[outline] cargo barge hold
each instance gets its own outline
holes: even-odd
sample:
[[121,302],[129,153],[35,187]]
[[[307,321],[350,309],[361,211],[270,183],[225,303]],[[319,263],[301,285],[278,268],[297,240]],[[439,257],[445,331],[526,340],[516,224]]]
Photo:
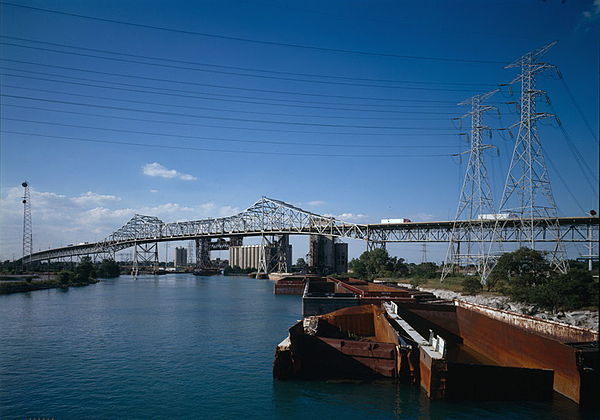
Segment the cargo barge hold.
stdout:
[[392,378],[420,385],[430,399],[549,399],[555,391],[583,406],[597,406],[600,401],[597,397],[600,392],[598,332],[461,301],[434,300],[429,296],[416,296],[412,290],[373,285],[354,279],[309,278],[303,294],[303,311],[305,318],[290,328],[288,337],[277,347],[273,374],[278,379],[357,379]]

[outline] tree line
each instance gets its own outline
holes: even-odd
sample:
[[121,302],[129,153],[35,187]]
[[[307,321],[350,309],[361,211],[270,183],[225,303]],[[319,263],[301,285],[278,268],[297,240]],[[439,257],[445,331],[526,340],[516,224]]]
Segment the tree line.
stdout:
[[[585,268],[585,264],[578,261],[570,261],[570,271],[565,274],[556,273],[542,252],[524,247],[515,251],[503,254],[490,274],[485,291],[509,296],[517,301],[532,304],[540,308],[551,310],[570,310],[598,306],[599,295],[598,268],[591,272]],[[418,264],[406,263],[403,258],[391,257],[385,249],[377,249],[363,253],[360,257],[350,261],[349,267],[355,277],[365,280],[371,281],[377,278],[411,278],[411,284],[416,285],[423,279],[440,278],[442,267],[430,262]],[[463,294],[476,294],[485,290],[478,276],[457,275],[462,278]]]

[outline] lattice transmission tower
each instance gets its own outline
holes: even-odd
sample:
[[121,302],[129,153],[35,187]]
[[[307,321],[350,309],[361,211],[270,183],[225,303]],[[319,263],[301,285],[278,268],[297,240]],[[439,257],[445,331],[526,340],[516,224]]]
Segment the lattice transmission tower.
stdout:
[[536,108],[538,97],[542,96],[547,98],[546,92],[536,88],[536,75],[546,70],[556,70],[555,66],[538,60],[558,42],[554,41],[542,47],[526,54],[504,68],[520,68],[520,74],[512,80],[509,85],[521,82],[520,109],[520,120],[512,126],[519,128],[498,213],[507,214],[507,219],[497,221],[494,231],[494,241],[498,244],[500,232],[509,222],[513,224],[520,245],[535,249],[536,243],[536,219],[544,219],[546,239],[550,234],[554,239],[554,247],[548,253],[549,260],[556,270],[566,274],[568,267],[565,248],[561,240],[557,208],[552,191],[548,172],[545,162],[542,144],[537,125],[538,120],[554,116],[544,112],[537,112]]
[[33,245],[32,238],[32,228],[30,196],[30,191],[28,182],[24,181],[22,184],[24,191],[22,202],[24,206],[23,227],[23,251],[22,262],[23,268],[26,264],[31,262],[31,257]]
[[[459,265],[474,266],[482,279],[486,278],[488,271],[486,251],[490,247],[485,245],[489,238],[485,224],[485,215],[490,215],[494,213],[493,195],[488,181],[488,177],[484,159],[484,152],[494,146],[484,143],[483,138],[485,132],[491,133],[491,128],[483,124],[483,116],[486,112],[497,108],[483,104],[487,99],[499,91],[499,88],[485,93],[476,95],[463,101],[458,105],[471,105],[471,111],[459,118],[471,117],[471,126],[469,159],[463,184],[459,198],[458,207],[447,253],[441,276],[442,281]],[[466,227],[459,227],[456,222],[461,220],[468,220],[472,222]],[[465,245],[461,251],[461,241]]]

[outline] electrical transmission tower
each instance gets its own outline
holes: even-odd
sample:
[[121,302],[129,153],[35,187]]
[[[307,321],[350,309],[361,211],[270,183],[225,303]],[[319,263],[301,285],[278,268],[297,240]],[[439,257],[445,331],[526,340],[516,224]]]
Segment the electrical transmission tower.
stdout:
[[[561,240],[557,208],[552,191],[537,125],[537,121],[543,118],[552,117],[554,115],[536,111],[537,98],[541,95],[547,98],[546,92],[536,88],[536,75],[544,71],[556,69],[553,65],[539,61],[539,58],[558,42],[554,41],[539,49],[529,52],[504,68],[520,68],[521,73],[508,84],[521,83],[520,110],[520,119],[514,126],[518,126],[518,132],[501,202],[499,208],[499,212],[507,215],[514,227],[520,245],[535,249],[535,236],[537,219],[544,219],[545,236],[552,235],[555,239],[553,248],[549,253],[549,260],[556,270],[564,273],[568,270],[565,247]],[[499,241],[501,230],[506,226],[507,220],[497,220],[494,232],[494,242]]]
[[[493,198],[484,161],[484,151],[494,147],[484,143],[482,138],[485,131],[491,132],[491,128],[483,125],[483,113],[496,108],[489,105],[484,105],[485,101],[500,89],[496,89],[489,92],[476,95],[458,104],[461,105],[471,105],[471,111],[459,118],[471,117],[471,127],[469,159],[464,180],[459,199],[459,203],[441,278],[442,282],[458,265],[474,265],[483,282],[489,271],[485,252],[486,248],[485,242],[489,241],[485,226],[485,215],[490,215],[494,213]],[[468,220],[472,222],[466,227],[459,227],[456,222],[461,220]],[[461,242],[465,243],[466,248],[461,254]]]
[[24,191],[22,202],[24,206],[23,229],[23,251],[22,262],[23,268],[26,264],[31,262],[32,246],[32,229],[30,197],[30,191],[28,182],[24,181],[22,184]]

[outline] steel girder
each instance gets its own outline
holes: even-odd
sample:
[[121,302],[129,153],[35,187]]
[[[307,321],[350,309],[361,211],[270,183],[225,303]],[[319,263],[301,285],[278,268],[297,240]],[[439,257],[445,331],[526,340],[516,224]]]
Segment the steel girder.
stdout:
[[[130,247],[137,243],[144,243],[205,238],[216,238],[292,234],[310,235],[315,234],[358,239],[381,245],[391,242],[449,242],[453,236],[452,231],[456,225],[455,240],[462,241],[472,237],[473,229],[481,229],[482,223],[485,228],[484,240],[492,241],[495,221],[468,220],[464,221],[416,222],[397,224],[354,224],[310,212],[281,201],[263,197],[252,206],[236,215],[227,217],[183,222],[165,223],[155,217],[136,214],[129,222],[103,240],[95,243],[86,243],[43,251],[32,254],[32,261],[48,260],[57,258],[114,252]],[[593,238],[598,241],[598,217],[556,218],[560,226],[561,242],[589,242],[588,229],[591,225]],[[507,220],[496,239],[501,242],[519,242],[521,225],[517,221]],[[552,242],[557,239],[547,228],[548,224],[546,219],[533,219],[536,242]]]

